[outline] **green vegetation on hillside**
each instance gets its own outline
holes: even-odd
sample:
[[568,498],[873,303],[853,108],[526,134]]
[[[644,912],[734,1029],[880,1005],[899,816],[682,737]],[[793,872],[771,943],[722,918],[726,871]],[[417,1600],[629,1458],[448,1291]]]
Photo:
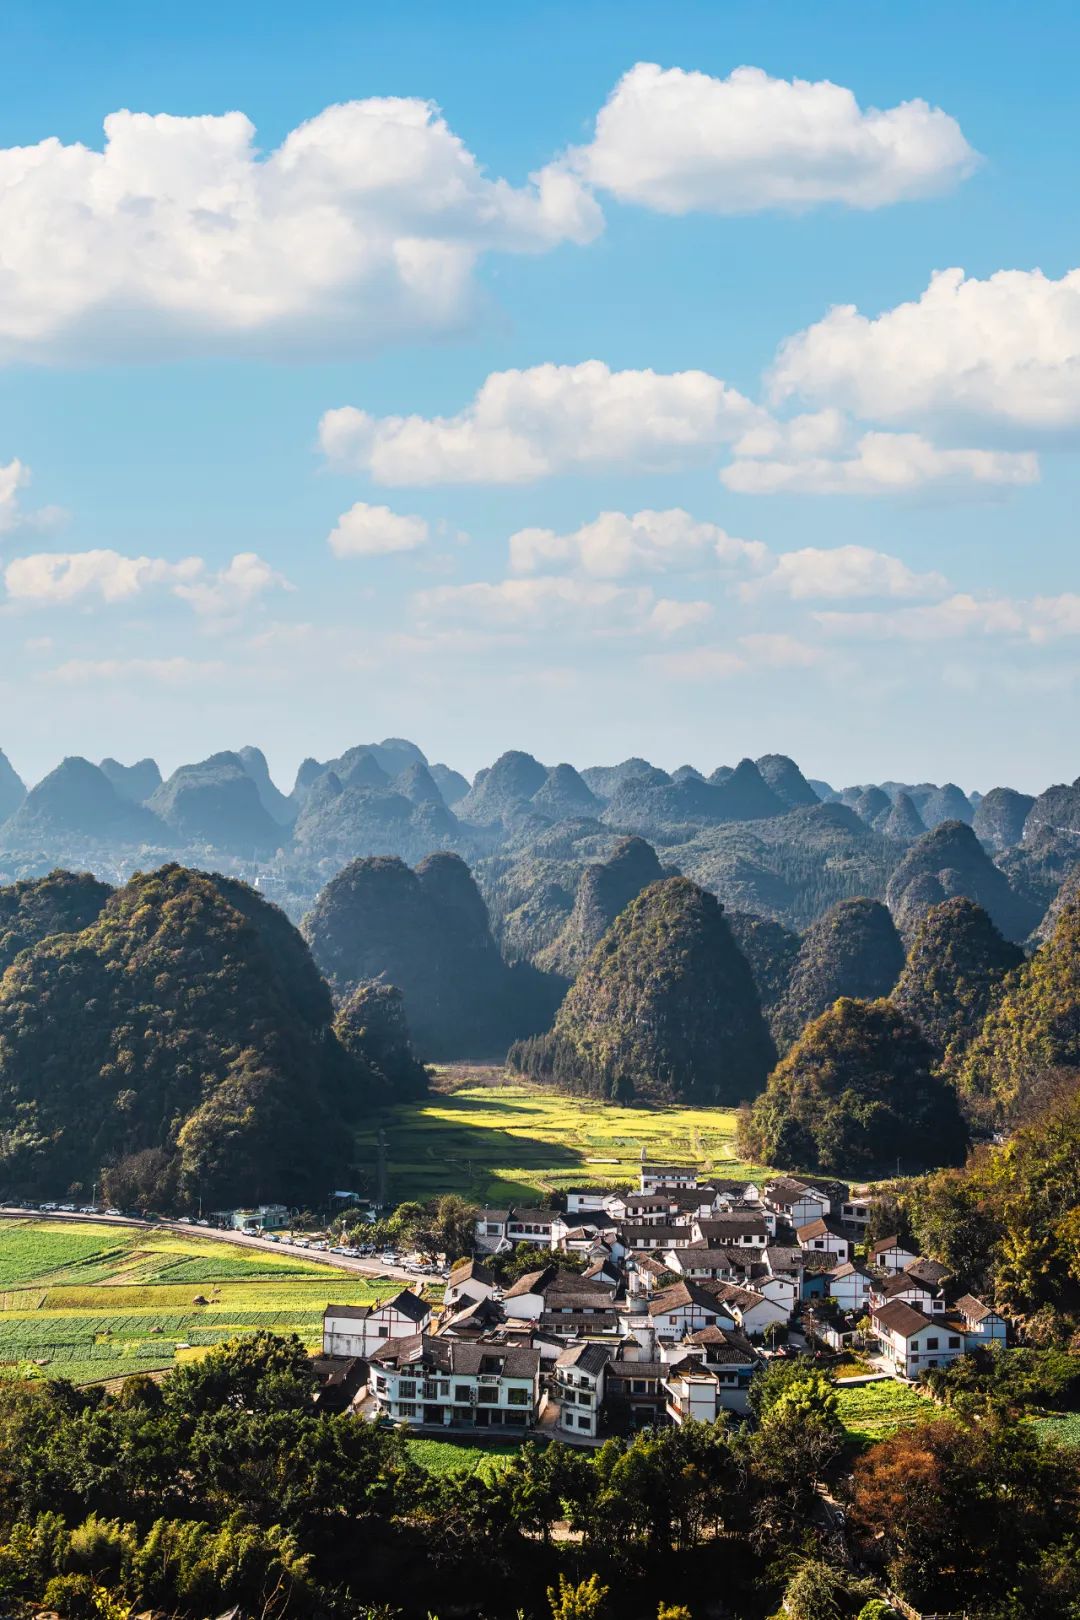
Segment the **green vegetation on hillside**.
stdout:
[[749,966],[735,943],[716,898],[684,878],[670,878],[650,885],[620,914],[589,957],[546,1036],[515,1044],[508,1061],[523,1075],[580,1093],[619,1100],[640,1099],[731,1105],[758,1093],[774,1055]]
[[780,1050],[786,1050],[805,1027],[842,996],[871,1000],[890,994],[904,965],[904,949],[889,912],[881,902],[863,897],[842,901],[831,908],[803,934],[786,987],[770,1019]]
[[1004,938],[983,909],[968,899],[955,897],[929,909],[918,927],[904,968],[891,999],[918,1024],[947,1068],[955,1067],[968,1043],[978,1034],[989,1011],[999,997],[1007,975],[1025,960],[1021,949]]
[[133,1189],[144,1172],[154,1201],[201,1196],[209,1208],[265,1199],[318,1202],[348,1169],[347,1126],[380,1085],[373,1074],[344,1050],[332,1032],[330,997],[299,935],[282,913],[235,880],[170,866],[136,877],[110,897],[97,920],[80,932],[49,936],[18,956],[0,982],[0,1180],[5,1190],[44,1194],[91,1186],[108,1166],[132,1159],[132,1173],[116,1168],[117,1183]]
[[952,1088],[933,1074],[933,1051],[915,1024],[887,1000],[866,1002],[843,998],[810,1024],[769,1078],[767,1089],[742,1119],[739,1140],[743,1152],[784,1168],[851,1176],[885,1175],[900,1159],[907,1168],[957,1163],[963,1156],[967,1135]]

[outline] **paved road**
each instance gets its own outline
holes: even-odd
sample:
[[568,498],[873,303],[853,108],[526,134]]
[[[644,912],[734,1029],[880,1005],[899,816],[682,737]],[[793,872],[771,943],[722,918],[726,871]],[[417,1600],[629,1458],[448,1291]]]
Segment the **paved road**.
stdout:
[[290,1256],[352,1274],[398,1280],[403,1282],[434,1281],[439,1279],[419,1278],[402,1267],[382,1264],[377,1258],[364,1259],[301,1248],[284,1242],[278,1242],[232,1230],[226,1230],[170,1220],[144,1221],[127,1217],[73,1212],[47,1212],[38,1210],[4,1207],[0,1212],[0,1219],[32,1218],[36,1220],[117,1225],[122,1228],[150,1230],[168,1229],[183,1235],[224,1242],[270,1254]]

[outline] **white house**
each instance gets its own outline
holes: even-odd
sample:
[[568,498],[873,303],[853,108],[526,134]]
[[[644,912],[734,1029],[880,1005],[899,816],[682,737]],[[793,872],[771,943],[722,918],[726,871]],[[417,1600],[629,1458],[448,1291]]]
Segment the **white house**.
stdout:
[[888,1272],[899,1272],[904,1270],[919,1258],[916,1254],[900,1243],[898,1236],[894,1234],[883,1239],[871,1246],[868,1253],[868,1263],[872,1266]]
[[711,1328],[688,1338],[683,1344],[670,1347],[666,1353],[669,1368],[664,1379],[664,1388],[667,1396],[666,1415],[677,1427],[690,1420],[712,1422],[723,1409],[744,1413],[748,1408],[748,1392],[751,1379],[760,1364],[752,1345],[742,1334]]
[[831,1213],[831,1201],[827,1194],[816,1188],[794,1178],[783,1178],[765,1185],[764,1194],[766,1203],[776,1212],[781,1215],[795,1228]]
[[606,1369],[615,1352],[613,1345],[590,1342],[568,1346],[555,1362],[552,1380],[552,1395],[560,1407],[555,1429],[572,1438],[594,1438],[598,1435]]
[[507,1235],[507,1228],[511,1213],[510,1209],[483,1209],[478,1214],[475,1225],[475,1245],[481,1252],[498,1253],[508,1251],[510,1244]]
[[374,1351],[391,1340],[413,1336],[427,1331],[432,1321],[432,1307],[410,1290],[404,1290],[392,1300],[368,1306],[326,1305],[323,1319],[323,1355],[328,1356],[369,1358]]
[[513,1244],[523,1243],[544,1248],[551,1247],[553,1225],[558,1212],[535,1208],[512,1208],[509,1213],[506,1228],[506,1237]]
[[461,1261],[452,1269],[444,1293],[444,1303],[449,1306],[457,1304],[463,1297],[476,1301],[490,1298],[496,1291],[498,1284],[494,1272],[479,1262],[471,1259]]
[[761,1337],[772,1324],[785,1325],[790,1320],[792,1306],[782,1299],[770,1298],[754,1289],[731,1284],[721,1284],[714,1287],[713,1292],[718,1304],[726,1308],[734,1319],[734,1324],[750,1337]]
[[652,1294],[646,1306],[649,1320],[659,1340],[680,1340],[686,1335],[714,1325],[734,1327],[735,1319],[732,1311],[705,1290],[691,1282],[680,1282]]
[[826,1285],[827,1295],[835,1300],[839,1308],[846,1313],[863,1312],[867,1309],[875,1279],[860,1262],[847,1261],[826,1273]]
[[970,1348],[995,1342],[1005,1344],[1007,1336],[1007,1325],[1005,1319],[994,1309],[973,1295],[963,1295],[956,1301],[955,1312],[963,1323]]
[[669,1223],[635,1223],[625,1222],[618,1228],[617,1243],[624,1253],[640,1251],[660,1251],[689,1246],[693,1240],[690,1226],[676,1226]]
[[534,1348],[484,1340],[466,1341],[418,1335],[390,1341],[372,1355],[369,1373],[369,1390],[382,1417],[416,1426],[523,1430],[536,1421],[539,1405],[539,1352]]
[[906,1270],[874,1279],[870,1296],[871,1308],[877,1308],[893,1301],[899,1300],[913,1306],[927,1316],[941,1315],[945,1313],[946,1303],[942,1289],[920,1281]]
[[923,1370],[948,1364],[965,1353],[967,1346],[965,1335],[960,1326],[947,1320],[933,1321],[904,1301],[893,1301],[872,1310],[872,1323],[882,1351],[889,1359],[897,1373],[914,1380]]
[[809,1251],[835,1255],[837,1263],[850,1260],[852,1251],[852,1243],[836,1222],[827,1217],[819,1217],[797,1228],[796,1235],[800,1248]]
[[649,1193],[660,1187],[693,1188],[697,1186],[698,1176],[690,1167],[641,1163],[639,1191]]
[[707,1246],[719,1246],[738,1245],[764,1248],[775,1233],[776,1217],[771,1211],[734,1210],[724,1213],[717,1213],[706,1217],[696,1216],[692,1224],[692,1231],[695,1243]]
[[566,1212],[571,1215],[603,1214],[607,1207],[607,1200],[611,1195],[609,1189],[599,1188],[579,1188],[566,1191]]
[[734,1280],[737,1275],[742,1276],[753,1263],[754,1257],[747,1253],[746,1247],[709,1247],[695,1244],[689,1247],[673,1249],[665,1252],[663,1259],[668,1268],[678,1275],[684,1278]]

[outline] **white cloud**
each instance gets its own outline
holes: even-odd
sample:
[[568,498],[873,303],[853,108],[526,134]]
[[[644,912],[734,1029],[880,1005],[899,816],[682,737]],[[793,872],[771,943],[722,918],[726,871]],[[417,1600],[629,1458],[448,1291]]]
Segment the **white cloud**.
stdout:
[[857,639],[888,639],[918,641],[940,641],[970,638],[1006,638],[1038,644],[1080,636],[1080,595],[1068,592],[1054,597],[1010,598],[957,593],[938,603],[893,610],[861,612],[818,612],[814,618],[829,635]]
[[674,216],[695,210],[736,215],[772,208],[799,210],[821,203],[837,202],[864,209],[940,192],[970,173],[979,161],[954,118],[918,99],[884,110],[861,108],[850,90],[827,81],[778,80],[756,67],[739,67],[726,78],[639,62],[618,82],[598,116],[592,144],[570,151],[566,162],[593,185],[628,201]]
[[[47,529],[62,521],[66,515],[60,507],[47,507],[28,512],[23,509],[21,495],[31,481],[30,469],[16,458],[5,465],[0,465],[0,534],[11,532],[20,528]],[[2,263],[3,248],[0,244],[0,267]]]
[[944,595],[948,588],[948,581],[939,572],[915,573],[900,558],[863,546],[850,544],[831,548],[809,547],[779,555],[771,571],[761,579],[744,585],[740,593],[745,599],[766,592],[782,594],[792,600],[847,599],[873,597],[914,598]]
[[46,673],[43,678],[58,684],[80,686],[90,683],[121,683],[127,686],[146,682],[169,687],[184,687],[222,678],[227,668],[221,661],[197,661],[182,657],[159,659],[138,658],[94,660],[70,660]]
[[644,510],[631,515],[620,512],[606,512],[572,532],[561,534],[545,529],[524,529],[510,536],[510,570],[517,575],[539,573],[551,568],[571,567],[591,577],[616,579],[647,572],[661,573],[710,567],[758,569],[763,566],[769,552],[762,542],[737,540],[715,524],[698,521],[680,508],[663,511]]
[[221,619],[235,616],[250,606],[267,591],[274,589],[292,590],[288,581],[255,553],[241,553],[234,556],[225,568],[189,584],[176,585],[174,594],[189,603],[196,613],[210,618]]
[[484,251],[539,252],[564,241],[587,242],[603,227],[600,209],[578,180],[561,165],[548,166],[519,188],[489,177],[430,101],[385,96],[331,106],[295,129],[265,158],[256,149],[254,127],[242,113],[186,117],[118,111],[106,118],[103,151],[50,138],[34,146],[0,149],[0,359],[37,359],[179,347],[198,336],[217,346],[254,341],[292,348],[317,336],[336,351],[455,327],[470,312],[475,262]]
[[851,305],[834,307],[822,320],[788,339],[780,349],[770,376],[771,390],[777,400],[798,396],[851,410],[863,418],[892,422],[983,422],[1025,430],[1058,431],[1080,425],[1080,270],[1072,270],[1056,281],[1037,271],[1003,270],[981,280],[954,268],[934,273],[922,296],[869,319]]
[[709,373],[694,370],[666,375],[649,370],[612,371],[602,361],[592,360],[574,366],[549,364],[489,374],[471,403],[454,417],[377,417],[351,406],[326,411],[320,423],[320,442],[329,461],[340,468],[366,472],[383,485],[426,485],[444,483],[523,483],[556,473],[615,466],[644,470],[668,468],[701,458],[720,444],[739,438],[765,416],[759,407]]
[[425,545],[430,537],[427,521],[418,517],[397,514],[385,506],[358,502],[342,515],[328,538],[328,544],[337,557],[376,556],[412,551]]
[[93,599],[110,604],[132,600],[159,586],[188,603],[198,613],[216,617],[243,609],[269,588],[288,584],[254,553],[238,553],[223,570],[209,574],[203,560],[194,556],[174,563],[158,558],[125,556],[107,548],[77,553],[40,553],[13,559],[4,570],[4,581],[10,601],[31,606],[64,605]]
[[722,483],[735,493],[758,495],[785,493],[872,495],[902,495],[927,491],[954,492],[1024,485],[1039,481],[1039,463],[1035,453],[963,449],[940,449],[918,433],[868,432],[857,438],[846,455],[841,453],[851,436],[840,413],[829,410],[755,428],[735,445],[736,459],[719,473]]
[[709,618],[712,612],[711,604],[658,598],[648,586],[628,587],[571,576],[545,576],[537,578],[511,578],[499,582],[437,587],[414,596],[413,605],[422,629],[443,621],[476,625],[492,631],[544,632],[561,630],[584,631],[601,636],[644,632],[669,635]]
[[784,633],[756,633],[737,637],[730,645],[703,645],[683,650],[649,655],[643,662],[665,680],[696,682],[730,678],[757,669],[808,668],[822,663],[827,655],[819,649]]

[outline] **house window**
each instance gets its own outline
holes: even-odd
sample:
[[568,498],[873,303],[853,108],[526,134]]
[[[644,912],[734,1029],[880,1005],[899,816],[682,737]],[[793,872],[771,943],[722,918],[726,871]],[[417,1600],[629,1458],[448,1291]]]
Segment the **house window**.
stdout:
[[498,1389],[490,1386],[482,1386],[478,1391],[478,1400],[480,1404],[496,1404],[498,1400]]
[[380,1376],[376,1378],[376,1390],[380,1393],[385,1393],[387,1389],[387,1381],[385,1377]]
[[932,1338],[928,1338],[925,1342],[925,1348],[928,1350],[937,1350],[939,1346],[939,1340],[937,1336]]
[[412,1418],[416,1416],[417,1412],[417,1408],[415,1404],[405,1403],[400,1403],[398,1407],[399,1416],[407,1418]]
[[957,1336],[950,1336],[948,1343],[950,1349],[956,1349],[961,1347],[961,1339]]
[[416,1393],[416,1384],[414,1380],[403,1380],[399,1383],[398,1392],[399,1398],[404,1399],[411,1399],[415,1397]]
[[468,1403],[470,1399],[470,1387],[463,1385],[456,1385],[454,1388],[454,1394],[453,1398],[456,1403]]
[[578,1416],[578,1425],[580,1429],[589,1429],[591,1426],[591,1421],[590,1417],[586,1415]]
[[507,1400],[509,1405],[525,1406],[528,1402],[528,1391],[523,1388],[512,1388],[507,1390]]

